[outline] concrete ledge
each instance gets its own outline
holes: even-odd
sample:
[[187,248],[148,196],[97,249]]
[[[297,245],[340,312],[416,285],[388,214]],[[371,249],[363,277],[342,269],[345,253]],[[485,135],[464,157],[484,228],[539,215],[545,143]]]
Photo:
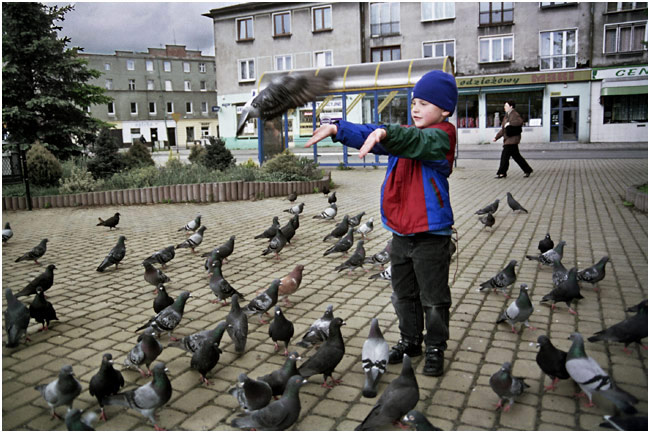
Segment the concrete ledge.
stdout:
[[642,185],[634,185],[627,188],[625,194],[625,198],[627,202],[634,203],[634,207],[639,210],[643,212],[647,213],[648,209],[648,200],[647,193],[642,192],[637,189]]

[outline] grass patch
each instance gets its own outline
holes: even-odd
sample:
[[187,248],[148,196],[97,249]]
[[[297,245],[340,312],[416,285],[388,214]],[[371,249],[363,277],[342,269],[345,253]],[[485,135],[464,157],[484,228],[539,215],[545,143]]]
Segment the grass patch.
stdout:
[[637,190],[640,192],[647,194],[648,190],[648,185],[647,183],[638,187]]

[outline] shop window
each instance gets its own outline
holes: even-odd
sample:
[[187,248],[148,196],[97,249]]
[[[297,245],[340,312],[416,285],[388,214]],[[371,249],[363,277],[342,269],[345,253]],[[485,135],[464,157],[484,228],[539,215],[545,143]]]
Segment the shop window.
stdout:
[[[245,123],[243,129],[241,133],[238,137],[246,138],[249,137],[257,137],[257,118],[249,118]],[[240,115],[241,115],[244,104],[237,104],[236,107],[237,118],[238,120]]]
[[431,21],[436,20],[451,19],[455,18],[455,2],[421,2],[421,21]]
[[186,140],[187,142],[191,142],[194,141],[194,127],[192,126],[188,127],[186,127]]
[[291,33],[291,16],[290,12],[283,12],[279,13],[273,14],[273,37],[284,36],[289,36]]
[[558,30],[560,31],[540,32],[540,70],[559,69],[568,69],[576,67],[577,44],[576,43],[576,30]]
[[479,38],[479,62],[482,63],[508,61],[514,60],[514,38],[511,34],[506,36],[492,37]]
[[245,17],[247,18],[236,19],[237,33],[237,41],[246,41],[253,40],[254,37],[253,32],[253,17]]
[[515,110],[520,114],[524,122],[524,126],[542,126],[543,90],[527,92],[508,92],[505,88],[503,93],[490,93],[486,94],[486,110],[487,116],[485,124],[488,127],[500,128],[504,113],[504,102],[507,100],[514,100],[516,104]]
[[133,135],[140,135],[141,133],[141,132],[140,128],[130,128],[130,134]]
[[479,128],[479,109],[478,94],[473,94],[471,95],[459,95],[456,112],[457,114],[457,128]]
[[371,61],[374,62],[386,61],[397,60],[401,60],[401,50],[400,46],[389,46],[385,47],[379,47],[371,49]]
[[601,102],[603,105],[604,111],[603,124],[622,123],[644,123],[648,122],[648,98],[647,94],[637,94],[635,95],[620,95],[602,96]]
[[328,30],[332,29],[332,6],[326,6],[324,7],[316,7],[312,8],[312,31],[315,32]]
[[209,130],[209,126],[207,125],[202,124],[201,129],[201,136],[204,137],[208,137],[210,134]]
[[483,26],[510,24],[513,22],[513,2],[479,2],[479,25]]
[[371,36],[374,37],[400,34],[400,2],[391,2],[389,3],[370,3],[370,20]]
[[647,31],[647,21],[642,22],[626,23],[619,24],[605,25],[604,53],[607,54],[642,51],[647,50],[647,42],[648,38]]

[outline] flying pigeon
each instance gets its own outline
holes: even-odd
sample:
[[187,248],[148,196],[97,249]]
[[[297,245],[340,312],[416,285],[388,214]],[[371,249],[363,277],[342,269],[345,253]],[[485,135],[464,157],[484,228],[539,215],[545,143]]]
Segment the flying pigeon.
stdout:
[[369,334],[362,347],[362,363],[365,375],[365,380],[362,392],[363,396],[369,398],[374,398],[377,394],[377,385],[381,376],[385,373],[388,362],[389,346],[382,334],[377,319],[373,318],[371,322]]
[[538,353],[536,357],[536,361],[541,370],[553,380],[552,384],[544,387],[547,390],[554,390],[556,385],[560,379],[569,379],[570,377],[566,369],[566,361],[567,353],[555,347],[546,335],[540,335],[537,340]]
[[29,314],[36,322],[41,324],[42,328],[37,331],[47,331],[51,320],[59,320],[56,315],[56,313],[52,303],[46,300],[43,289],[39,287],[36,294],[29,307]]
[[[190,221],[183,227],[176,231],[195,232],[201,227],[201,216],[202,215],[198,214],[197,215],[194,219]],[[188,234],[190,233],[185,233]]]
[[235,352],[239,354],[244,354],[247,340],[248,330],[248,317],[242,310],[239,304],[240,297],[237,293],[232,296],[231,309],[226,317],[227,331],[234,344]]
[[223,335],[230,325],[225,321],[220,321],[214,329],[200,331],[184,337],[178,340],[169,342],[167,347],[173,347],[178,348],[192,354],[199,350],[202,345],[211,337],[215,337],[213,344],[219,345],[223,336]]
[[229,394],[236,398],[241,408],[248,413],[266,407],[270,402],[273,395],[271,387],[266,381],[252,379],[247,376],[246,373],[240,373],[235,387],[228,390]]
[[11,237],[13,237],[13,232],[8,221],[6,223],[3,230],[2,231],[2,240],[3,244],[6,244]]
[[191,368],[196,370],[201,374],[200,381],[209,386],[211,384],[207,378],[207,374],[217,365],[222,351],[219,347],[223,332],[212,332],[198,349],[193,353],[190,364]]
[[397,422],[412,409],[414,409],[419,400],[419,388],[416,377],[411,364],[411,360],[409,356],[405,354],[402,363],[402,369],[400,375],[389,384],[367,416],[355,430],[378,430],[388,424]]
[[591,284],[594,290],[597,291],[596,284],[600,281],[605,277],[605,266],[609,260],[609,256],[604,256],[594,265],[583,270],[578,272],[577,277],[578,281],[583,281]]
[[589,400],[587,407],[593,406],[592,395],[596,391],[616,405],[618,409],[629,415],[637,413],[637,409],[633,407],[639,402],[636,397],[617,387],[608,375],[593,358],[589,357],[585,352],[583,336],[578,332],[570,334],[570,338],[573,342],[567,354],[566,368],[570,376],[580,387]]
[[289,356],[288,347],[289,343],[294,334],[294,328],[293,323],[284,316],[280,306],[275,306],[275,314],[274,318],[270,324],[268,333],[274,343],[274,349],[277,353],[279,349],[278,341],[283,342],[285,347],[284,356]]
[[272,222],[271,226],[269,227],[260,234],[254,237],[255,239],[266,238],[270,240],[274,237],[280,227],[279,218],[276,216],[274,216]]
[[567,242],[561,240],[556,247],[543,253],[538,256],[526,255],[526,259],[538,261],[540,265],[552,266],[554,260],[561,260],[563,256],[563,249]]
[[474,214],[481,215],[489,213],[493,214],[497,211],[500,200],[496,199],[494,202],[481,209],[480,209]]
[[153,302],[153,309],[156,314],[174,303],[174,299],[168,295],[164,286],[160,285],[158,289],[158,293],[156,297]]
[[102,272],[112,265],[115,265],[115,269],[117,269],[120,262],[125,256],[126,250],[124,242],[127,238],[124,236],[119,236],[117,243],[110,251],[106,257],[101,263],[97,269],[97,272]]
[[227,263],[228,263],[227,257],[228,257],[233,253],[234,249],[235,240],[235,236],[233,235],[223,244],[213,249],[211,253],[204,253],[202,257],[210,257],[214,253],[216,253],[217,258]]
[[358,267],[363,268],[363,263],[364,265],[366,255],[364,245],[364,240],[362,239],[357,242],[357,246],[353,254],[343,263],[335,268],[336,271],[339,272],[344,269],[348,269],[348,273],[352,273],[350,272]]
[[20,343],[20,338],[24,335],[27,341],[31,341],[27,335],[27,330],[30,320],[30,314],[26,306],[16,298],[10,288],[6,288],[5,293],[7,308],[5,311],[5,327],[8,340],[6,344],[7,347],[15,347]]
[[89,391],[90,395],[96,397],[101,409],[100,419],[106,421],[107,419],[102,401],[104,397],[115,394],[124,386],[124,379],[120,371],[114,369],[112,356],[109,352],[103,355],[101,365],[99,371],[91,379],[89,383]]
[[549,233],[547,233],[543,239],[539,241],[538,248],[540,252],[540,254],[543,254],[549,250],[553,249],[554,245],[554,241],[551,238]]
[[361,234],[362,238],[364,238],[368,235],[373,231],[374,225],[373,221],[374,221],[373,217],[370,217],[365,223],[356,228],[355,233]]
[[190,248],[194,254],[195,252],[195,248],[201,244],[203,240],[203,234],[207,228],[205,226],[201,226],[197,232],[193,234],[187,239],[181,243],[176,246],[177,249],[184,248]]
[[23,255],[15,260],[15,262],[18,262],[26,260],[33,260],[38,265],[38,259],[42,257],[46,252],[48,239],[42,239],[39,244]]
[[[125,367],[138,370],[143,378],[151,375],[150,364],[159,356],[163,349],[163,347],[159,341],[155,338],[154,333],[145,333],[142,338],[129,352],[126,356],[124,363]],[[146,372],[139,367],[144,364],[148,371]]]
[[304,203],[299,203],[301,204],[295,205],[288,209],[283,210],[283,212],[287,212],[293,214],[293,215],[297,215],[301,214],[304,208]]
[[257,296],[242,310],[246,315],[258,314],[259,318],[262,323],[268,323],[261,316],[277,304],[280,281],[279,279],[274,279],[269,287],[264,292]]
[[335,203],[337,202],[336,191],[333,191],[328,197],[328,203],[331,204]]
[[162,429],[157,425],[155,417],[155,411],[165,405],[170,399],[172,395],[172,386],[166,374],[167,369],[162,361],[154,365],[152,381],[135,389],[102,398],[104,406],[109,405],[122,406],[136,410],[149,419],[157,431]]
[[281,279],[278,294],[283,297],[283,301],[286,306],[292,306],[288,299],[288,295],[295,293],[299,289],[302,279],[304,265],[298,263],[290,273]]
[[60,370],[57,379],[47,384],[38,385],[33,388],[39,391],[51,409],[51,418],[61,418],[55,411],[56,407],[65,405],[72,409],[73,402],[76,397],[80,395],[82,387],[78,380],[74,376],[73,368],[69,365],[64,365]]
[[80,409],[72,409],[67,412],[65,418],[65,425],[69,431],[93,431],[95,430],[92,425],[97,419],[97,414],[92,411],[88,411],[84,415]]
[[230,285],[230,283],[223,277],[221,267],[219,266],[213,266],[213,273],[210,279],[209,286],[216,298],[211,301],[213,303],[222,302],[222,305],[227,305],[227,299],[231,297],[235,294],[239,295],[240,298],[243,299],[243,295]]
[[331,79],[323,74],[315,76],[310,76],[303,74],[291,74],[274,79],[270,84],[245,104],[240,115],[237,130],[237,135],[241,135],[247,120],[253,118],[272,119],[279,116],[289,109],[300,107],[314,100],[328,90]]
[[155,287],[156,287],[155,293],[157,293],[158,288],[164,284],[171,281],[169,277],[162,272],[161,270],[156,268],[151,264],[147,262],[142,262],[145,269],[144,276],[144,280]]
[[632,352],[627,348],[630,343],[636,343],[647,349],[641,342],[642,338],[647,338],[648,334],[648,314],[647,299],[639,305],[637,314],[629,317],[619,322],[604,330],[597,332],[595,335],[588,338],[589,342],[607,341],[624,343],[624,351],[629,354]]
[[173,330],[180,322],[182,318],[186,301],[191,297],[190,292],[184,290],[176,299],[174,303],[161,311],[144,325],[137,329],[136,332],[150,326],[160,333],[163,331],[168,331],[170,335]]
[[16,297],[29,296],[36,294],[38,288],[40,287],[44,292],[52,287],[54,278],[53,270],[57,267],[53,264],[49,264],[43,272],[36,277],[24,288],[16,294]]
[[[507,412],[514,403],[514,399],[523,393],[526,388],[531,387],[525,383],[523,378],[512,376],[512,364],[509,362],[504,362],[500,369],[490,377],[489,382],[492,389],[499,397],[499,401],[495,408],[498,409],[503,407],[503,411]],[[503,404],[504,400],[508,400],[508,403],[504,407]]]
[[507,192],[507,202],[509,206],[512,210],[513,212],[517,211],[521,211],[527,213],[528,213],[528,211],[516,201],[510,192]]
[[296,362],[301,359],[297,352],[291,352],[282,367],[264,376],[258,377],[258,380],[268,383],[272,391],[272,395],[276,396],[278,395],[282,395],[289,379],[293,376],[298,375],[298,371],[296,367]]
[[169,246],[152,254],[152,255],[143,261],[151,264],[155,263],[159,263],[165,269],[166,264],[170,261],[175,257],[175,249],[174,245],[169,245]]
[[495,219],[492,213],[487,213],[479,216],[479,221],[486,227],[492,227],[495,223]]
[[295,189],[287,196],[287,200],[291,202],[291,203],[295,202],[298,196],[298,195]]
[[598,426],[621,431],[648,431],[648,416],[613,416],[605,415],[602,417],[606,420]]
[[102,226],[109,227],[109,231],[116,227],[119,223],[120,219],[120,213],[116,212],[114,215],[104,220],[102,218],[98,218],[99,222],[96,226]]
[[345,255],[349,249],[350,249],[354,242],[354,238],[353,233],[354,229],[351,225],[348,230],[347,234],[338,241],[331,247],[324,252],[323,256],[326,256],[330,254],[335,253],[341,252]]
[[362,218],[365,214],[365,211],[363,211],[361,212],[355,216],[350,218],[349,220],[349,224],[350,226],[355,227],[359,226],[360,223]]
[[333,203],[319,214],[314,216],[313,215],[313,219],[332,220],[336,217],[338,209],[337,208],[337,204]]
[[392,270],[390,265],[387,267],[382,271],[378,273],[374,274],[369,277],[369,279],[380,279],[384,280],[391,281],[392,274]]
[[414,427],[416,431],[441,431],[441,429],[431,424],[426,417],[426,416],[417,410],[413,409],[408,412],[402,419],[402,423],[410,427]]
[[511,297],[506,293],[507,287],[515,283],[516,280],[515,267],[517,264],[517,260],[511,260],[507,266],[493,277],[490,279],[480,284],[478,291],[488,288],[492,288],[495,293],[497,289],[500,289],[502,294],[507,298]]
[[385,265],[390,262],[390,251],[392,243],[392,237],[386,245],[380,252],[376,253],[369,257],[366,257],[364,263],[371,264],[371,266],[378,265],[383,270]]
[[520,291],[519,295],[515,301],[511,303],[507,309],[501,313],[496,323],[500,323],[507,321],[511,326],[513,333],[517,333],[515,326],[516,323],[522,323],[531,330],[537,329],[529,325],[528,320],[534,309],[528,294],[528,286],[522,283],[520,286]]
[[580,293],[580,288],[578,284],[576,276],[578,270],[574,267],[569,271],[567,280],[563,282],[552,290],[551,292],[543,297],[540,302],[552,301],[551,309],[554,311],[556,302],[565,302],[568,308],[568,311],[572,314],[577,315],[577,312],[571,308],[571,302],[584,298]]
[[326,241],[332,238],[340,238],[345,235],[350,227],[349,222],[349,216],[345,215],[342,220],[342,221],[338,223],[335,227],[322,241]]
[[316,344],[316,345],[320,344],[326,340],[329,334],[329,327],[333,317],[333,305],[329,304],[327,307],[325,312],[322,317],[316,320],[310,327],[301,340],[298,345],[304,348],[308,348]]
[[269,243],[267,248],[263,251],[262,255],[266,255],[272,252],[275,254],[275,257],[278,261],[280,258],[279,254],[286,244],[287,243],[287,239],[282,231],[283,230],[278,230],[276,234],[273,238]]
[[553,268],[552,279],[554,287],[556,287],[568,279],[568,271],[565,266],[561,262],[561,261],[557,259],[553,261]]
[[[329,335],[325,341],[310,358],[305,361],[298,369],[299,374],[306,379],[317,374],[323,374],[324,380],[322,387],[331,388],[342,381],[334,379],[332,375],[333,371],[343,358],[345,351],[345,347],[340,328],[346,323],[340,318],[336,317],[330,322],[329,329]],[[328,377],[332,379],[332,386],[328,385],[327,380]]]

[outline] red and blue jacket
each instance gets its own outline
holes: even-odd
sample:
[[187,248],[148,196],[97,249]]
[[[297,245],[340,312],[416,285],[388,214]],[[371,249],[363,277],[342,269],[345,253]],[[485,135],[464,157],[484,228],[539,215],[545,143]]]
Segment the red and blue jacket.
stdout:
[[452,171],[456,142],[456,129],[450,122],[442,122],[426,128],[408,127],[393,125],[356,124],[341,120],[338,124],[338,130],[334,140],[353,148],[359,149],[369,134],[377,128],[384,128],[387,133],[386,138],[374,146],[371,152],[376,154],[389,156],[387,172],[381,190],[381,214],[382,222],[387,229],[400,235],[408,235],[425,232],[438,232],[450,229],[454,222],[450,200],[448,178]]

